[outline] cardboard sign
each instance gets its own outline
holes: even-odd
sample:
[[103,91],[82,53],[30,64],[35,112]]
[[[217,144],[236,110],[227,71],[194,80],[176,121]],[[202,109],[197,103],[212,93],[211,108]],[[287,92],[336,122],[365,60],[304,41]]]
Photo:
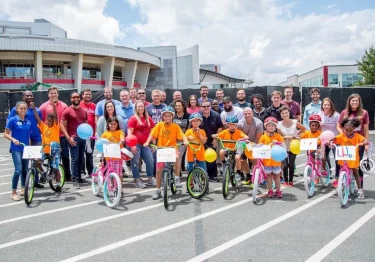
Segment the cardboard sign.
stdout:
[[271,159],[271,147],[268,145],[264,145],[260,146],[253,146],[252,149],[252,155],[254,159]]
[[176,149],[174,148],[164,148],[160,149],[157,149],[157,162],[159,163],[172,162],[176,162]]
[[316,138],[312,138],[308,139],[301,139],[300,142],[300,150],[317,150],[318,144],[318,139]]
[[121,156],[120,146],[119,144],[109,143],[103,143],[103,149],[104,157],[113,158],[119,158],[120,160]]
[[356,147],[354,146],[337,146],[335,150],[336,150],[336,160],[356,160]]
[[25,159],[41,159],[42,157],[42,152],[41,154],[42,146],[24,146],[24,149],[22,158]]

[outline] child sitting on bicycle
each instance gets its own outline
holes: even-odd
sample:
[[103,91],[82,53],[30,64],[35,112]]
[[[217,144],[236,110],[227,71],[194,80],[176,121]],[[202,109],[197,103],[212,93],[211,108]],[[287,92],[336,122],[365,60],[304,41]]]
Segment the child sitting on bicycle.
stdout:
[[[367,144],[366,138],[359,134],[353,131],[360,126],[360,121],[356,118],[350,119],[345,117],[340,124],[341,127],[344,133],[338,135],[331,141],[335,144],[341,146],[356,146],[359,144]],[[364,191],[361,185],[358,169],[360,165],[359,153],[357,147],[356,152],[356,160],[347,160],[346,163],[353,173],[358,187],[358,199],[364,200]],[[339,160],[338,163],[342,168],[344,162],[343,160]],[[365,147],[365,151],[369,150],[367,145]]]
[[[206,169],[206,163],[204,157],[205,150],[204,145],[206,143],[207,139],[206,134],[204,130],[199,128],[200,125],[202,121],[202,115],[199,113],[194,113],[190,115],[189,119],[190,125],[191,123],[191,128],[186,131],[185,135],[189,141],[197,143],[201,144],[200,145],[199,151],[196,151],[196,161],[197,165],[207,172]],[[193,154],[194,154],[192,147],[198,149],[199,147],[199,146],[195,145],[188,145],[187,150],[188,172],[190,172],[193,168],[194,162],[194,158]]]
[[[228,126],[228,128],[222,131],[218,134],[213,134],[212,136],[215,140],[215,138],[219,138],[223,140],[231,140],[238,141],[242,139],[244,140],[248,140],[249,139],[247,135],[242,132],[241,130],[237,129],[237,126],[239,121],[237,117],[235,116],[228,116],[225,120]],[[242,146],[238,146],[236,152],[235,156],[237,175],[241,176],[240,171],[241,173],[241,158],[243,151],[243,150]],[[219,153],[221,161],[225,164],[225,153],[226,153],[225,149],[220,149]],[[223,143],[225,147],[234,149],[237,145],[233,144],[225,143]]]
[[[188,141],[181,129],[180,126],[172,121],[175,114],[175,110],[170,106],[165,106],[162,110],[162,121],[155,125],[144,146],[147,147],[151,141],[155,141],[157,138],[157,147],[177,147],[177,140],[183,140],[185,145],[188,145]],[[154,201],[162,197],[160,188],[161,186],[162,171],[164,167],[164,163],[156,163],[156,190],[152,198]],[[175,172],[173,173],[180,174],[181,166],[174,165]],[[175,176],[176,186],[180,183],[180,178]],[[176,151],[176,161],[180,157],[177,149]]]
[[[274,195],[272,187],[272,182],[274,177],[276,187],[276,191],[275,196],[282,199],[282,193],[280,187],[281,166],[281,162],[278,162],[272,159],[263,159],[264,171],[266,173],[267,177],[268,197],[272,198]],[[277,119],[273,117],[267,117],[264,122],[264,126],[266,130],[259,140],[259,144],[270,145],[277,143],[283,144],[284,140],[282,136],[276,132],[276,128],[278,123]]]
[[[60,143],[60,139],[59,135],[60,131],[60,126],[58,120],[56,105],[58,101],[57,100],[52,103],[53,107],[53,113],[48,113],[45,123],[41,120],[36,110],[34,102],[31,102],[30,105],[33,110],[33,112],[38,124],[38,128],[40,129],[42,137],[42,143],[44,146],[42,159],[44,158],[44,154],[50,154],[51,158],[51,165],[53,169],[53,173],[55,177],[57,183],[56,190],[57,193],[61,192],[60,181],[59,165],[60,161],[60,150],[61,152]],[[42,172],[40,179],[42,183],[46,183],[46,174],[43,170],[42,165],[42,161],[36,161],[37,169]]]
[[[114,115],[113,117],[108,118],[107,123],[106,131],[102,134],[101,138],[105,138],[111,143],[121,143],[120,148],[124,148],[123,144],[125,140],[125,136],[123,132],[120,128],[119,121]],[[121,184],[122,186],[123,181],[122,168],[122,164],[123,162],[121,158],[107,158],[105,159],[107,163],[114,171],[120,178]],[[123,198],[124,193],[122,192],[121,193]]]

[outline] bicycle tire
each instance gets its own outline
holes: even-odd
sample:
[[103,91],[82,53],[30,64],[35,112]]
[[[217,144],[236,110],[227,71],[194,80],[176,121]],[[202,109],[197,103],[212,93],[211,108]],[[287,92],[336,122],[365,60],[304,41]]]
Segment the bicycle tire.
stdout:
[[[109,173],[105,180],[103,188],[103,192],[104,200],[107,206],[111,208],[112,208],[116,207],[119,203],[121,199],[122,186],[121,183],[120,178],[116,173],[112,172],[110,173]],[[114,189],[110,189],[111,183],[110,185],[110,181],[114,185]],[[113,196],[108,194],[113,191]]]
[[237,184],[237,182],[235,178],[235,173],[233,172],[231,173],[230,174],[230,181],[233,188],[235,188]]
[[[199,199],[203,197],[206,193],[208,189],[209,185],[208,177],[206,173],[202,168],[198,167],[197,167],[190,171],[187,177],[187,190],[189,194],[192,198]],[[200,193],[195,193],[195,187],[198,187],[199,189],[204,188],[198,192]],[[198,183],[195,182],[198,180]],[[203,181],[203,183],[200,182]],[[200,186],[203,185],[203,187]]]
[[229,191],[228,193],[229,189],[229,183],[230,175],[229,168],[227,165],[225,167],[224,165],[223,178],[222,184],[223,182],[222,189],[222,193],[224,198],[226,199],[227,195],[228,197]]
[[169,205],[168,200],[168,195],[169,179],[169,175],[170,171],[167,169],[163,169],[163,193],[164,205],[165,209],[168,209]]
[[331,171],[328,164],[328,160],[326,163],[326,170],[327,172],[326,177],[322,176],[320,177],[320,181],[322,185],[324,188],[328,186],[330,183],[330,179]]
[[93,172],[91,184],[92,186],[92,191],[95,196],[98,196],[100,194],[101,188],[102,171],[100,170],[99,170],[98,166],[95,166]]
[[310,165],[306,165],[304,171],[304,184],[305,190],[308,196],[308,197],[312,197],[314,194],[315,189],[315,185],[313,177],[313,170],[311,166]]
[[175,179],[173,172],[173,169],[171,169],[170,172],[170,188],[173,195],[176,194],[177,190]]
[[259,168],[256,168],[254,172],[253,173],[254,180],[253,183],[253,191],[252,195],[253,203],[257,203],[257,197],[259,184],[260,172]]
[[341,171],[339,176],[339,180],[337,189],[340,202],[341,206],[346,206],[348,201],[349,195],[349,189],[347,186],[347,179],[348,179],[346,171]]
[[[60,181],[60,189],[62,189],[65,183],[65,171],[62,165],[60,163],[59,165]],[[55,192],[56,192],[57,183],[59,183],[54,179],[50,179],[49,181],[49,185],[51,189]],[[53,170],[51,167],[50,172],[53,172]]]
[[36,172],[34,168],[29,168],[26,178],[24,192],[24,198],[26,205],[30,205],[32,202],[32,201],[34,194],[35,178],[35,174]]

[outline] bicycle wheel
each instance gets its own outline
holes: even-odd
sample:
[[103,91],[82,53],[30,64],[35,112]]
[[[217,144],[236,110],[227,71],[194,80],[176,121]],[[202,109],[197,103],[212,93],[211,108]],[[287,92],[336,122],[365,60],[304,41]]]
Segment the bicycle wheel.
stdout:
[[346,205],[348,201],[349,193],[349,189],[347,186],[347,181],[348,177],[346,172],[345,171],[341,171],[339,177],[338,187],[337,189],[340,202],[341,206],[346,206]]
[[169,177],[170,171],[167,169],[163,169],[163,193],[164,203],[164,207],[167,209],[169,205],[168,200],[168,193],[169,181]]
[[172,194],[176,194],[177,190],[175,179],[173,172],[173,168],[171,171],[170,169],[170,187]]
[[107,206],[111,208],[112,208],[116,207],[119,203],[121,198],[122,187],[121,182],[119,177],[116,173],[112,172],[110,173],[109,173],[104,183],[103,190],[104,200]]
[[229,190],[229,185],[230,175],[229,166],[225,165],[227,166],[224,166],[223,177],[223,179],[222,184],[223,182],[222,189],[222,193],[224,198],[226,198],[228,196]]
[[[57,182],[55,175],[49,176],[53,178],[51,179],[49,179],[49,183],[50,187],[53,191],[56,191],[56,187],[59,185],[60,185],[60,189],[62,189],[65,183],[65,172],[63,167],[60,163],[58,169],[59,170],[60,180],[60,182]],[[51,167],[50,172],[53,172],[53,170]]]
[[187,177],[187,190],[191,197],[197,199],[199,199],[205,195],[208,189],[209,185],[208,177],[206,173],[202,168],[198,167],[197,167],[190,171]]
[[236,187],[237,183],[237,182],[235,178],[235,174],[234,173],[230,173],[230,180],[232,187]]
[[326,163],[326,170],[327,172],[326,177],[322,176],[320,177],[320,181],[323,187],[327,187],[329,185],[330,181],[330,179],[331,171],[328,164],[328,160]]
[[304,184],[305,190],[307,194],[309,197],[313,196],[315,190],[315,186],[314,182],[313,173],[312,167],[310,165],[306,165],[304,171]]
[[253,172],[254,181],[253,182],[253,191],[252,195],[253,203],[256,203],[257,202],[257,198],[259,183],[260,175],[260,171],[258,167],[256,170],[255,168],[255,172]]
[[100,193],[102,185],[102,171],[97,167],[99,166],[95,166],[92,175],[92,191],[95,196],[98,196]]
[[34,182],[36,171],[34,168],[29,168],[28,172],[27,173],[25,184],[24,195],[25,203],[28,205],[30,205],[32,201],[34,193]]

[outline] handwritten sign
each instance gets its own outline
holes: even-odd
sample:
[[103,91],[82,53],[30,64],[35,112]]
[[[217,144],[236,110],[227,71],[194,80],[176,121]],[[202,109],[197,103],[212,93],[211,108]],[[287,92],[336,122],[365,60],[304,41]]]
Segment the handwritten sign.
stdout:
[[337,146],[336,149],[336,160],[356,160],[356,147],[354,146]]
[[159,163],[172,162],[176,162],[176,149],[174,148],[165,148],[161,149],[157,149],[157,162]]
[[42,146],[24,146],[24,149],[22,158],[25,159],[41,159],[42,157],[42,152],[41,154]]
[[318,144],[317,146],[318,139],[316,138],[312,138],[308,139],[301,139],[300,142],[300,150],[317,150],[317,148]]
[[271,147],[268,145],[263,145],[261,146],[254,146],[252,149],[252,154],[254,159],[270,159],[271,157]]
[[103,143],[103,152],[105,157],[112,158],[121,158],[120,144],[107,143]]
[[253,144],[249,143],[245,145],[247,146],[246,147],[248,151],[252,151],[253,148]]

